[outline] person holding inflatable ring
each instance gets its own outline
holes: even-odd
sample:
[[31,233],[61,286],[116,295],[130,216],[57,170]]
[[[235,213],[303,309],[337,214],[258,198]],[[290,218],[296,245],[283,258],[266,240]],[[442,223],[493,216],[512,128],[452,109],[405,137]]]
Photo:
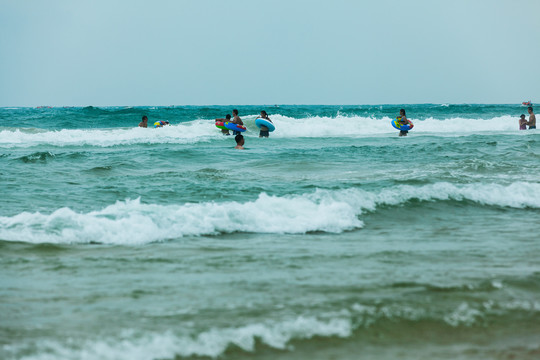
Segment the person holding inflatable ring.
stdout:
[[[269,131],[268,127],[264,126],[261,126],[260,129],[259,138],[266,137],[264,138],[268,138],[269,136]],[[267,114],[266,111],[262,110],[259,117],[256,118],[258,119],[262,119],[266,120],[271,123],[273,123]]]
[[[400,114],[397,118],[399,123],[403,125],[407,125],[409,123],[407,117],[406,118],[406,113],[404,109],[400,109]],[[399,136],[407,136],[408,132],[407,130],[400,130]]]

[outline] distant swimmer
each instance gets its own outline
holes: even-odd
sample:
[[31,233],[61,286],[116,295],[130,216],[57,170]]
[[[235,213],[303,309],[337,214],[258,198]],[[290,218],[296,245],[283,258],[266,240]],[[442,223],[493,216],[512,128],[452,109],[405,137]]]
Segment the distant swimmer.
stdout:
[[235,136],[235,140],[237,144],[235,147],[235,149],[239,149],[244,150],[245,148],[243,146],[245,142],[244,139],[243,135],[239,134]]
[[[406,113],[404,109],[400,109],[400,116],[398,117],[398,121],[399,123],[404,125],[408,124],[408,119],[407,121]],[[408,132],[407,130],[400,130],[399,136],[407,136]]]
[[530,127],[527,129],[531,130],[532,129],[536,129],[536,121],[535,114],[534,114],[532,106],[529,106],[528,109],[529,116],[529,120],[526,124]]
[[145,114],[143,117],[142,115],[142,120],[139,124],[138,126],[140,127],[147,128],[148,122],[148,118]]
[[526,127],[527,121],[525,118],[525,114],[521,114],[519,121],[519,130],[527,130],[527,125]]
[[[263,125],[260,128],[259,138],[265,137],[268,138],[269,136],[269,128]],[[271,123],[273,123],[264,110],[260,112],[260,116],[256,118],[258,119],[262,119],[266,120]]]
[[[238,115],[238,111],[239,110],[235,109],[231,112],[233,113],[233,118],[232,123],[239,125],[244,125],[241,119]],[[233,135],[240,135],[240,131],[235,131],[237,130],[233,131]]]
[[166,125],[170,125],[169,121],[157,121],[154,123],[154,127],[156,128],[159,128],[164,126]]
[[[226,122],[230,122],[231,120],[231,115],[229,114],[227,114],[225,118],[219,118],[214,120],[217,122],[221,122],[225,123]],[[224,129],[222,128],[221,130],[222,134],[226,135],[230,135],[229,129]]]

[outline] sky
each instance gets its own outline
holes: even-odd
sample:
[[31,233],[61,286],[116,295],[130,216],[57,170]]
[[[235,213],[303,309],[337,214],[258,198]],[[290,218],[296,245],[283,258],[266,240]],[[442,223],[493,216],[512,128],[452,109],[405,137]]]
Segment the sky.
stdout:
[[529,100],[540,102],[540,0],[334,0],[328,1],[282,0],[160,0],[149,1],[131,0],[0,0],[0,106],[248,105],[285,104],[401,104],[426,103],[518,103]]

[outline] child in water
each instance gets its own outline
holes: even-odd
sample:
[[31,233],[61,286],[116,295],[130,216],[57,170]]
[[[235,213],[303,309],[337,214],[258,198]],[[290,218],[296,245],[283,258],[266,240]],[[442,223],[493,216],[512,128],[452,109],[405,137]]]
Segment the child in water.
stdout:
[[[227,114],[225,119],[221,118],[215,119],[216,123],[218,121],[224,122],[223,123],[232,121],[231,120],[231,115],[229,114]],[[230,133],[228,129],[221,129],[222,134],[226,135],[230,135]]]
[[[260,131],[259,138],[265,137],[268,138],[269,136],[269,129],[265,126],[261,126]],[[271,123],[273,123],[265,111],[264,110],[260,112],[260,116],[256,118],[258,119],[260,118],[268,121]]]
[[527,130],[527,121],[524,114],[521,114],[519,122],[519,130]]
[[[404,109],[400,109],[400,116],[397,117],[399,123],[403,125],[409,124],[408,123],[405,111]],[[400,130],[399,136],[407,136],[408,132],[407,130]]]

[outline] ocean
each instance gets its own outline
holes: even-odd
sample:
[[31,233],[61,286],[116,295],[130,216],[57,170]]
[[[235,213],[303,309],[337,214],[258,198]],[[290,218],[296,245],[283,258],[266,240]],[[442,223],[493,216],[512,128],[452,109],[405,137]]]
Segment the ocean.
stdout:
[[[236,106],[246,126],[244,150],[235,150],[234,136],[223,136],[212,120],[230,114],[235,106],[93,107],[55,108],[0,108],[0,358],[5,359],[279,359],[540,359],[540,133],[536,130],[519,131],[518,119],[527,109],[517,105],[406,105],[298,106]],[[268,138],[259,138],[255,120],[261,110],[266,110],[277,128]],[[403,107],[415,126],[404,138],[390,123]],[[137,128],[143,114],[149,116],[149,128]],[[172,126],[152,128],[157,120],[168,120]]]

